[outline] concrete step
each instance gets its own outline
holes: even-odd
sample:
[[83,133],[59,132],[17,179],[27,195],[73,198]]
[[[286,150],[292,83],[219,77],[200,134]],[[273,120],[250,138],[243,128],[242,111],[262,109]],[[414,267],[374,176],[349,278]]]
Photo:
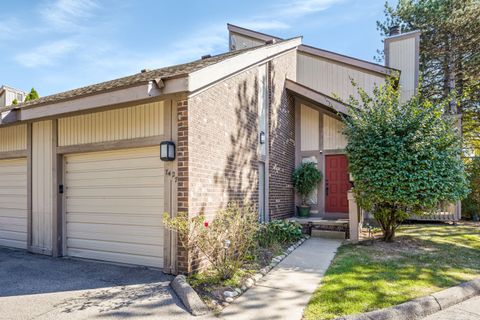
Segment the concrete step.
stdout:
[[322,238],[335,239],[339,239],[343,240],[346,239],[346,233],[343,231],[323,230],[312,229],[311,232],[311,236],[314,237]]

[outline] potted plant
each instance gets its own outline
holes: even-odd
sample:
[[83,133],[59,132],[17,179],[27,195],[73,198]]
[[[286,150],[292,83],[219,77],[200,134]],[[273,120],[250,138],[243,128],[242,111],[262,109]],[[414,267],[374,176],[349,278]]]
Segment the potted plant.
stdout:
[[308,217],[310,214],[310,205],[307,204],[308,197],[316,188],[322,178],[322,173],[316,168],[316,164],[312,162],[307,162],[302,164],[294,170],[293,175],[293,185],[297,192],[301,197],[302,201],[301,205],[297,207],[298,209],[298,215],[301,217]]

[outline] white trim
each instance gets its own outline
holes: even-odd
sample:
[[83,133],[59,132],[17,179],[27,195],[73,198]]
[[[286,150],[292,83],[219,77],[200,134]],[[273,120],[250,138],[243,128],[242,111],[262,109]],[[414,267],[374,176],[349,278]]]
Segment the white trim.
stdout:
[[194,92],[247,68],[261,63],[270,59],[273,57],[290,50],[295,49],[301,44],[301,36],[290,40],[283,41],[269,46],[259,47],[259,48],[242,53],[191,73],[188,78],[188,92]]

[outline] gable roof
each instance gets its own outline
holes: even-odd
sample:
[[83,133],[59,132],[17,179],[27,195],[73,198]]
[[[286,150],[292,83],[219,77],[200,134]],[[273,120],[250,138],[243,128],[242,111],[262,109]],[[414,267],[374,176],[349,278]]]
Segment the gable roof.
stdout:
[[296,50],[301,43],[301,37],[297,37],[259,46],[212,56],[207,56],[202,59],[188,63],[142,72],[129,76],[92,85],[44,97],[21,104],[0,109],[2,116],[0,125],[20,121],[27,121],[78,112],[110,106],[142,101],[168,94],[179,93],[183,92],[192,95],[215,83],[249,68],[265,62],[274,57],[284,53]]
[[173,78],[183,76],[190,73],[232,57],[257,48],[249,48],[235,52],[229,52],[206,58],[197,60],[187,63],[170,66],[161,68],[138,73],[128,76],[91,85],[43,97],[13,106],[10,108],[18,108],[27,107],[56,102],[107,91],[129,87],[140,84],[144,84],[157,79],[165,80],[169,78]]
[[[382,65],[337,53],[326,50],[303,44],[299,46],[298,51],[306,53],[324,58],[349,65],[387,76],[392,74],[393,71],[398,72],[400,71]],[[264,41],[273,40],[282,40],[281,38],[234,25],[230,24],[226,24],[229,31],[252,38]]]

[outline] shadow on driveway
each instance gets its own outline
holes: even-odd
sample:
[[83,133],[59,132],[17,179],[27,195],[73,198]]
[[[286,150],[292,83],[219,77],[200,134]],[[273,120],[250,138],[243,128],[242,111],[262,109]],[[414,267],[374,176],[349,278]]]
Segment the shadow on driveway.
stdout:
[[169,285],[173,277],[158,270],[136,267],[121,266],[95,262],[62,258],[56,258],[40,255],[31,254],[24,251],[4,248],[0,248],[0,313],[8,319],[51,319],[60,318],[79,319],[96,318],[153,317],[157,318],[164,317],[171,319],[186,319],[191,317],[178,298],[173,292]]

